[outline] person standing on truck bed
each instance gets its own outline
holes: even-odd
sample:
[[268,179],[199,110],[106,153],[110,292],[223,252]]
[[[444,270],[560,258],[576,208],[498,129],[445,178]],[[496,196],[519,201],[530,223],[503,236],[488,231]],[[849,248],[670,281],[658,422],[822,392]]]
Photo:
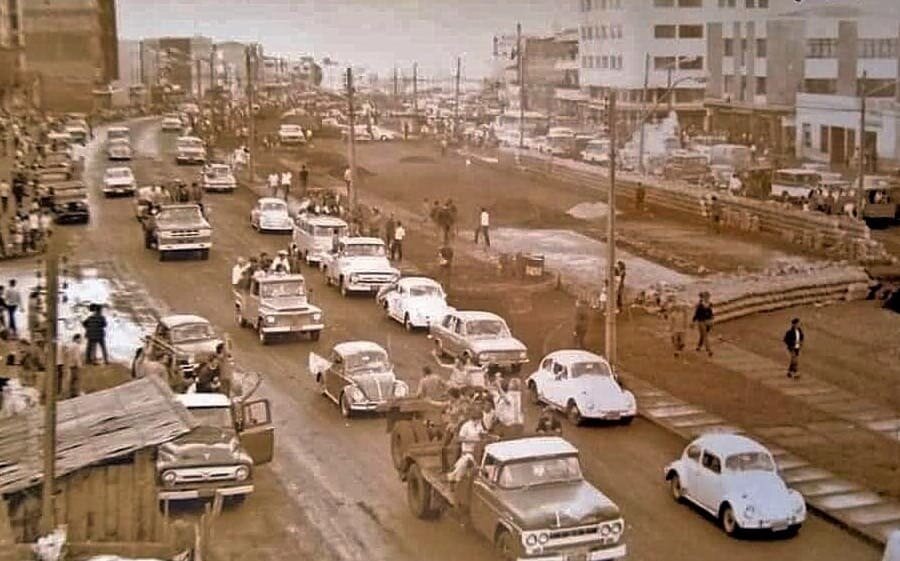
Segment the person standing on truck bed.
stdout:
[[458,432],[458,438],[461,449],[461,454],[450,473],[447,476],[447,480],[451,482],[458,482],[465,476],[467,472],[476,462],[474,456],[477,444],[481,441],[483,436],[486,432],[483,423],[483,413],[478,407],[471,407],[468,413],[468,420],[463,423]]

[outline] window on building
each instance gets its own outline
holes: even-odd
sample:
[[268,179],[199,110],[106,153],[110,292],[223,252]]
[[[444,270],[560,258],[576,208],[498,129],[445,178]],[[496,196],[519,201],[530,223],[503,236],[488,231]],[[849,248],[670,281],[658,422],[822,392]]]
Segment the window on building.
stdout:
[[613,37],[619,39],[623,38],[623,29],[621,24],[617,24],[612,27],[614,31],[614,33]]
[[678,59],[678,68],[686,70],[703,70],[703,56],[690,57],[692,56],[679,56]]
[[767,57],[767,44],[766,39],[756,39],[756,56],[762,58]]
[[689,39],[703,39],[703,25],[680,25],[678,28],[678,33],[680,38]]
[[820,152],[825,153],[829,153],[829,127],[824,125],[820,126],[819,141],[819,148]]
[[832,94],[836,93],[836,80],[832,79],[804,79],[804,92],[814,94]]
[[859,58],[896,58],[897,48],[897,39],[860,39],[858,42],[858,54]]
[[757,0],[757,7],[760,8],[768,8],[769,4],[768,0]]
[[665,70],[669,68],[674,68],[676,61],[676,57],[667,56],[665,57],[654,57],[654,69],[659,70]]
[[617,55],[617,66],[620,71],[623,67],[623,56],[621,55]]
[[684,8],[702,8],[703,2],[702,0],[678,0],[678,6]]
[[837,39],[824,38],[807,39],[807,58],[835,58],[837,55]]
[[734,56],[734,42],[732,38],[724,38],[724,56],[729,57]]
[[657,7],[673,7],[675,4],[675,0],[654,0],[654,6]]
[[896,81],[892,79],[877,79],[867,78],[863,86],[862,80],[859,80],[860,83],[858,87],[861,88],[864,86],[866,92],[869,97],[882,97],[889,98],[894,96],[895,85]]
[[756,82],[755,86],[756,94],[760,95],[764,95],[768,92],[766,90],[767,84],[766,77],[756,77],[755,82]]
[[803,146],[807,148],[812,148],[812,140],[811,125],[808,123],[802,123],[801,127],[802,141]]
[[726,95],[732,93],[734,86],[734,75],[724,75],[724,88]]
[[654,37],[658,39],[672,38],[676,38],[676,25],[656,25],[654,28]]
[[593,9],[592,4],[592,0],[585,0],[586,4],[586,11],[589,11]]
[[756,7],[756,3],[755,0],[745,0],[745,7],[748,8],[754,8]]

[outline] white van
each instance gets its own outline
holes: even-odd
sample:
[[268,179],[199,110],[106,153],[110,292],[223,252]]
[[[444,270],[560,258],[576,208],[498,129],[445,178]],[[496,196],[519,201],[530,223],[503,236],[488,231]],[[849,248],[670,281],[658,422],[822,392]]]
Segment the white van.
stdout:
[[323,255],[331,252],[335,231],[340,239],[347,235],[348,225],[344,220],[331,216],[320,216],[308,214],[302,214],[296,218],[292,235],[293,242],[297,247],[300,254],[308,264],[321,262]]

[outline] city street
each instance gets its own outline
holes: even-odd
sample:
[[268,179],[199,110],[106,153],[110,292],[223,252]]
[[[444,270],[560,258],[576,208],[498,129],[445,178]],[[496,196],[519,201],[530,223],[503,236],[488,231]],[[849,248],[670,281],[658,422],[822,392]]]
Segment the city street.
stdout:
[[[235,326],[229,274],[236,258],[285,248],[290,238],[256,233],[249,227],[249,211],[256,198],[243,187],[232,195],[206,195],[214,232],[209,261],[178,260],[160,263],[155,252],[145,249],[130,198],[104,199],[99,187],[107,162],[95,143],[84,176],[89,188],[93,215],[90,225],[67,228],[64,235],[75,244],[74,261],[113,260],[123,275],[145,287],[161,311],[200,314],[233,339],[237,361],[247,370],[259,371],[265,377],[260,393],[272,401],[276,428],[276,454],[274,463],[257,471],[257,492],[243,504],[230,506],[216,524],[217,548],[238,547],[237,559],[296,559],[300,556],[346,560],[368,559],[413,560],[494,559],[492,549],[450,517],[436,522],[419,522],[407,510],[405,489],[390,464],[384,421],[373,417],[344,421],[333,403],[320,395],[307,372],[308,352],[326,353],[336,341],[370,339],[387,348],[400,376],[414,387],[422,366],[431,363],[430,344],[423,333],[410,334],[384,316],[371,299],[360,297],[345,299],[325,284],[318,270],[303,269],[315,304],[325,311],[326,328],[319,342],[297,341],[261,346],[254,332]],[[662,467],[680,453],[684,442],[639,418],[632,426],[565,428],[565,436],[579,448],[587,477],[623,509],[630,560],[738,561],[764,559],[792,561],[877,560],[880,552],[841,529],[813,515],[796,539],[732,539],[725,536],[713,521],[672,500],[663,481]],[[132,166],[140,184],[177,175],[189,183],[196,180],[198,168],[174,166],[174,137],[160,132],[157,118],[133,123],[132,136],[136,154]],[[539,360],[541,333],[516,333],[532,347],[532,365]],[[390,154],[390,144],[370,148]],[[533,422],[535,411],[528,409],[529,422]]]

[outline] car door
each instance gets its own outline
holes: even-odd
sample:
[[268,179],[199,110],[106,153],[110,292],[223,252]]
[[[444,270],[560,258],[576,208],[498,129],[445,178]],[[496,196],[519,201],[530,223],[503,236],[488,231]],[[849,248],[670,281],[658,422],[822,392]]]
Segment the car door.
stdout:
[[239,438],[243,447],[252,458],[255,465],[261,465],[272,461],[274,453],[274,428],[271,417],[271,410],[269,401],[265,399],[260,399],[241,404],[241,410]]
[[545,392],[545,398],[548,402],[557,407],[562,408],[567,407],[568,399],[573,396],[567,391],[569,384],[569,374],[566,366],[558,362],[554,362],[552,372],[551,381],[547,385]]
[[438,324],[436,324],[431,327],[431,333],[437,344],[447,352],[449,352],[448,346],[449,344],[449,334],[454,327],[457,319],[455,315],[449,314]]
[[260,211],[259,202],[251,209],[251,224],[256,225],[260,224],[259,223]]
[[466,322],[459,318],[457,318],[451,338],[454,356],[459,356],[468,349],[466,337]]
[[345,384],[343,375],[344,367],[343,357],[335,353],[333,353],[330,359],[331,364],[324,374],[324,383],[328,394],[335,399],[339,399],[342,391]]
[[704,450],[701,459],[700,468],[698,471],[699,477],[695,488],[696,492],[694,496],[698,502],[708,509],[714,512],[718,509],[719,503],[721,497],[722,481],[722,463],[720,457],[708,450]]
[[552,358],[544,358],[532,378],[536,386],[541,399],[545,399],[545,394],[553,380],[552,377],[552,371],[554,362]]
[[680,475],[682,487],[691,498],[697,500],[696,493],[697,482],[701,479],[701,460],[702,450],[700,446],[696,444],[691,444],[686,450],[682,457],[681,464],[683,469]]
[[469,513],[471,524],[475,530],[487,538],[492,540],[497,526],[499,507],[495,498],[497,479],[499,473],[500,465],[491,455],[484,454],[483,462],[474,475],[469,490],[462,484],[456,485],[457,493],[471,492]]

